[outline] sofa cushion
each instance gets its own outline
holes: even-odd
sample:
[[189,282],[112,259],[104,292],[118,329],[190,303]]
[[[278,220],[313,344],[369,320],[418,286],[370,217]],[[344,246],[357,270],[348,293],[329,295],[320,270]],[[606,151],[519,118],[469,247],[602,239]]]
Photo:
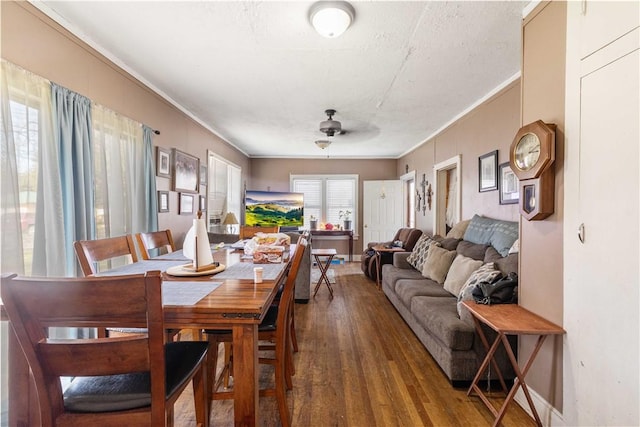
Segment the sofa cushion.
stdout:
[[470,222],[470,220],[467,220],[456,223],[453,227],[446,235],[447,239],[448,238],[462,239]]
[[412,268],[404,269],[395,267],[388,264],[382,265],[382,279],[391,289],[396,290],[397,282],[402,279],[417,280],[425,280],[421,273]]
[[438,242],[442,248],[443,248],[450,251],[456,250],[456,249],[458,245],[461,241],[461,239],[451,238],[446,238],[442,239]]
[[425,261],[429,245],[433,240],[431,237],[425,234],[422,234],[415,244],[411,253],[407,258],[407,262],[412,266],[418,271],[421,272]]
[[518,253],[514,253],[502,258],[495,261],[496,266],[505,276],[513,272],[518,273]]
[[470,222],[464,235],[464,239],[473,243],[486,244],[491,244],[502,256],[506,256],[514,242],[518,239],[518,222],[506,221],[483,217],[478,215],[474,215]]
[[422,275],[436,281],[441,284],[444,283],[447,273],[456,255],[456,252],[452,250],[450,251],[438,246],[435,244],[430,244],[426,259],[423,266]]
[[474,327],[462,321],[458,316],[456,310],[456,299],[452,297],[448,298],[421,296],[417,296],[412,299],[410,308],[413,315],[417,321],[431,334],[436,337],[449,349],[462,351],[471,349],[473,344],[475,333]]
[[496,278],[503,274],[495,267],[494,263],[486,263],[471,274],[460,290],[457,301],[457,308],[458,316],[464,321],[469,324],[474,324],[470,313],[466,310],[462,304],[463,301],[469,300],[473,300],[472,293],[473,289],[477,283],[484,281],[491,282]]
[[456,249],[457,253],[469,258],[471,258],[475,260],[479,260],[484,262],[485,254],[489,245],[483,244],[477,244],[462,240],[458,245]]
[[444,283],[444,289],[457,297],[468,279],[476,270],[482,266],[483,262],[481,261],[466,257],[458,253],[450,267]]
[[406,307],[410,307],[412,299],[417,296],[422,296],[441,297],[452,298],[451,294],[445,290],[441,285],[429,279],[423,278],[419,280],[411,279],[402,279],[397,281],[395,291],[398,297]]

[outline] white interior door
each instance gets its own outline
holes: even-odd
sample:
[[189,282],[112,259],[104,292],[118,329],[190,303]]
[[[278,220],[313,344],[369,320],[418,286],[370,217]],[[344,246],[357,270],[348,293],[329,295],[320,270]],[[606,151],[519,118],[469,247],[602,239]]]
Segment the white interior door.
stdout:
[[403,204],[402,181],[398,180],[382,180],[378,181],[363,181],[363,246],[365,247],[370,242],[379,242],[391,240],[399,229],[403,227]]
[[[612,42],[595,54],[575,61],[567,60],[567,160],[565,168],[564,325],[566,336],[564,369],[565,377],[564,399],[566,420],[573,425],[638,425],[639,375],[639,258],[639,156],[640,28]],[[575,22],[586,24],[583,11],[571,5],[569,25]],[[567,52],[572,40],[584,40],[568,30]],[[635,17],[638,26],[638,9],[636,4]],[[603,389],[609,396],[602,400]],[[635,6],[625,3],[624,7]]]

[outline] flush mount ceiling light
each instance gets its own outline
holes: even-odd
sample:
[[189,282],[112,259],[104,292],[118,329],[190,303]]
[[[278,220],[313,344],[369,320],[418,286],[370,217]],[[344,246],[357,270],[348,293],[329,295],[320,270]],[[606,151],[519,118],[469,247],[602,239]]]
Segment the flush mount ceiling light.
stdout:
[[346,31],[353,21],[355,17],[355,10],[350,4],[344,1],[320,1],[313,4],[310,10],[309,19],[312,25],[320,35],[329,38],[336,38]]
[[315,143],[318,147],[324,150],[326,148],[332,143],[332,141],[326,140],[316,140]]

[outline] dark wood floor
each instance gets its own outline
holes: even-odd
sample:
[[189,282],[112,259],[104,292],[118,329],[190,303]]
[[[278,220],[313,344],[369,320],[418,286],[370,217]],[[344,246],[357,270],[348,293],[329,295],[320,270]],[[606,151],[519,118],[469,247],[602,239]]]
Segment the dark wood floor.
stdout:
[[[300,350],[295,356],[294,389],[288,393],[293,426],[491,426],[494,417],[477,397],[468,397],[465,389],[454,389],[436,363],[407,326],[381,291],[377,290],[374,283],[365,277],[356,263],[347,264],[333,267],[336,273],[335,297],[331,300],[325,286],[308,304],[296,304],[295,313]],[[195,426],[192,393],[187,389],[176,405],[176,426]],[[233,401],[214,401],[212,407],[212,426],[233,426]],[[261,426],[276,426],[280,425],[275,398],[263,397],[260,401]],[[509,408],[503,422],[504,426],[534,426],[534,421],[514,402]],[[267,383],[272,376],[269,367],[261,367],[261,383]],[[500,405],[502,399],[494,398],[494,406]]]

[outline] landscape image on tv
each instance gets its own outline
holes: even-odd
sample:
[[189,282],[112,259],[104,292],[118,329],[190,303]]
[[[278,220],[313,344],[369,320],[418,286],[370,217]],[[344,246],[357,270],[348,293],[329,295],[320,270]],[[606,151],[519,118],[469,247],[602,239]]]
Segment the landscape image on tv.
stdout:
[[279,192],[257,191],[247,191],[245,198],[245,224],[248,226],[267,226],[298,227],[303,225],[303,193]]

